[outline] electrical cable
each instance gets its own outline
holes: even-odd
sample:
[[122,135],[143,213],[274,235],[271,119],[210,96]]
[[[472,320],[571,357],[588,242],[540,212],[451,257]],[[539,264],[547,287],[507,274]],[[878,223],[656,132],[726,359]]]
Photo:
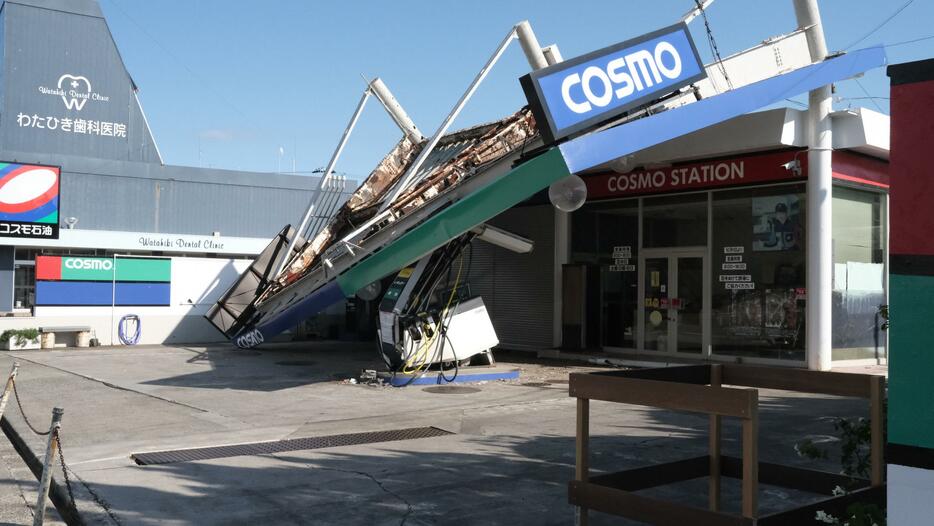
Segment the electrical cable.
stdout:
[[902,6],[897,9],[889,16],[871,30],[849,45],[843,51],[847,51],[867,38],[883,27],[900,14],[910,5],[915,1],[913,0],[907,0]]
[[730,90],[734,89],[728,74],[726,70],[713,34],[705,9],[702,5],[700,0],[694,0],[697,7],[703,19],[709,45],[711,52],[716,61],[718,68],[722,74]]
[[902,41],[889,44],[882,44],[887,48],[897,47],[899,46],[911,44],[928,40],[934,39],[934,35],[929,35],[927,36],[921,37],[905,41]]
[[[125,345],[135,345],[139,342],[141,335],[141,322],[139,316],[134,314],[128,314],[121,318],[118,324],[118,336],[121,342]],[[131,335],[127,335],[126,331],[128,323],[132,321],[135,321],[135,332]]]
[[[464,269],[464,250],[470,246],[473,235],[466,234],[446,244],[438,257],[429,262],[429,268],[425,273],[426,278],[419,285],[418,297],[412,300],[405,313],[416,312],[415,318],[430,319],[428,306],[444,275],[445,290],[451,281],[451,272],[455,258],[459,260],[459,264],[453,287],[444,307],[437,315],[437,320],[434,324],[435,330],[430,336],[423,333],[424,338],[413,351],[403,349],[404,362],[402,367],[391,372],[393,380],[400,369],[405,375],[411,375],[406,382],[398,387],[404,387],[412,383],[435,362],[439,363],[442,378],[448,382],[455,381],[460,368],[455,355],[455,375],[449,379],[445,374],[443,362],[445,343],[451,343],[447,333],[448,327],[454,315],[454,311],[458,302],[454,302]],[[430,324],[426,321],[425,326],[430,329]],[[404,335],[400,338],[405,341]]]
[[863,92],[866,96],[866,97],[870,99],[873,104],[880,113],[885,113],[881,107],[875,99],[870,95],[868,91],[860,81],[859,79],[854,77],[853,79]]

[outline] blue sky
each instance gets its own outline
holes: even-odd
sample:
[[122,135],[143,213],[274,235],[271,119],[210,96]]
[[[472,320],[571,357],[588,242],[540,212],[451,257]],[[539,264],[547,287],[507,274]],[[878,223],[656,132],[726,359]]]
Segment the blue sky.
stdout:
[[[282,147],[281,170],[307,172],[325,165],[365,86],[360,74],[383,79],[426,136],[434,131],[510,27],[520,20],[529,19],[542,45],[557,43],[566,59],[675,23],[693,4],[693,0],[559,2],[551,0],[494,1],[322,2],[295,0],[246,1],[242,0],[99,0],[128,69],[140,88],[140,97],[166,163],[259,171],[277,171]],[[747,48],[770,36],[792,31],[796,26],[791,0],[716,0],[708,9],[709,20],[722,57]],[[526,103],[517,79],[529,70],[518,44],[512,44],[454,125],[454,129],[503,117]],[[908,0],[821,0],[820,5],[830,50],[844,50],[903,5]],[[337,168],[355,177],[365,176],[401,135],[378,104],[370,102]],[[896,43],[934,35],[934,1],[915,0],[899,15],[855,47]],[[863,106],[888,112],[888,100],[864,97],[888,97],[888,79],[880,69],[859,80],[838,84],[836,107]],[[888,48],[890,64],[934,57],[934,39]],[[705,63],[712,59],[700,17],[689,25]]]

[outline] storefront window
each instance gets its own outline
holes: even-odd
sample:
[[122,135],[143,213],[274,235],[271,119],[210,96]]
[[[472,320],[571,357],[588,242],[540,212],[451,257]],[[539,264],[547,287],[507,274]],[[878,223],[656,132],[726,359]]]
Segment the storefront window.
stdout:
[[886,353],[885,334],[880,328],[879,306],[886,303],[884,275],[884,215],[882,194],[842,187],[833,187],[833,253],[834,265],[832,323],[833,360],[884,358]]
[[647,198],[643,200],[643,248],[666,247],[707,246],[707,193],[697,193],[688,195]]
[[35,300],[35,258],[39,250],[16,248],[14,255],[14,292],[13,303],[14,309],[30,309],[34,306]]
[[805,185],[796,184],[743,190],[718,192],[713,193],[712,288],[712,353],[721,355],[803,361],[805,357],[805,217]]
[[632,199],[618,202],[589,204],[572,214],[572,262],[599,266],[600,271],[592,274],[600,278],[601,345],[607,347],[635,349],[636,339],[638,276],[636,265],[638,258],[638,200]]

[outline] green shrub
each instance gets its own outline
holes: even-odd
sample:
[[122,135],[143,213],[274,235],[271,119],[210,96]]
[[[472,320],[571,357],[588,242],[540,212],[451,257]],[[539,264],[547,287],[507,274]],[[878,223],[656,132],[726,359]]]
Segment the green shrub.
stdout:
[[38,329],[34,328],[29,328],[25,329],[12,329],[4,331],[0,336],[0,344],[4,344],[12,338],[15,338],[15,342],[21,346],[25,346],[26,342],[38,340],[40,333]]

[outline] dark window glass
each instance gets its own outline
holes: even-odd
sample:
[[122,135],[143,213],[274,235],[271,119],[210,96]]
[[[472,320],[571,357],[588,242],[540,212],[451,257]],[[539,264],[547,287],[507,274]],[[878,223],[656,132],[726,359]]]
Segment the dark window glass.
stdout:
[[670,247],[707,246],[707,193],[699,193],[686,195],[646,198],[643,202],[643,248]]
[[597,265],[600,271],[588,274],[600,280],[600,329],[602,346],[635,349],[637,312],[638,276],[636,267],[638,259],[638,201],[633,199],[606,203],[590,203],[572,214],[572,251],[571,262]]
[[804,184],[770,187],[713,193],[712,296],[712,350],[715,354],[804,361],[805,355],[805,319],[806,209]]

